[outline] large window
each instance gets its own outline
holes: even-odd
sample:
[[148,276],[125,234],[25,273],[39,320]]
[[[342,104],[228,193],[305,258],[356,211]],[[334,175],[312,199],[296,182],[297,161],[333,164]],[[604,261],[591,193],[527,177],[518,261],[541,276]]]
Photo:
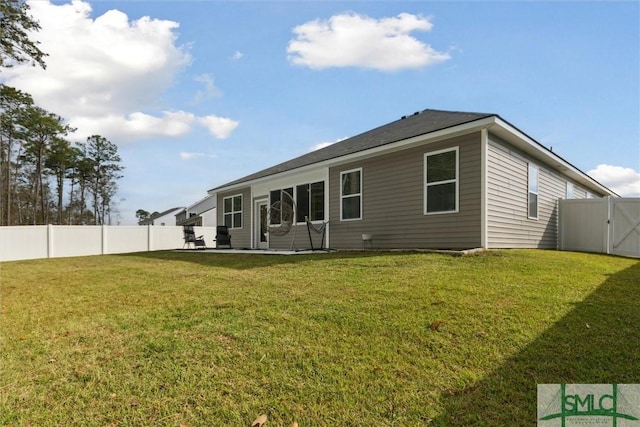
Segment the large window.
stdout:
[[288,188],[284,189],[271,190],[270,195],[269,222],[272,225],[277,225],[282,224],[283,221],[292,222],[293,204],[293,188]]
[[566,185],[566,199],[573,199],[574,197],[574,187],[572,183],[571,182],[567,182]]
[[425,154],[425,181],[424,210],[425,214],[453,213],[458,211],[458,147],[454,147],[456,148],[437,151]]
[[230,228],[242,228],[242,195],[234,195],[223,199],[223,215],[224,225]]
[[538,219],[538,203],[539,181],[539,171],[537,167],[529,163],[528,170],[528,217],[532,219]]
[[307,217],[312,221],[320,221],[324,220],[324,181],[314,183],[299,185],[296,188],[296,205],[297,209],[296,218],[296,222],[305,222]]
[[362,169],[355,169],[357,170],[346,171],[341,173],[341,220],[357,220],[362,218]]

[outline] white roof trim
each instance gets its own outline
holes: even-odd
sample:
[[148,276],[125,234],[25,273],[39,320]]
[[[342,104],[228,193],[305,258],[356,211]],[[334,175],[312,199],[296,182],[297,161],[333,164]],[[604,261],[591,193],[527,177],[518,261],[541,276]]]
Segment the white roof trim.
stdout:
[[319,168],[326,168],[378,155],[384,153],[388,153],[398,151],[409,147],[413,145],[418,145],[427,142],[434,142],[440,139],[444,139],[477,131],[493,123],[493,116],[459,125],[417,136],[365,150],[349,154],[293,169],[251,180],[244,181],[230,186],[220,187],[216,188],[215,191],[210,190],[209,194],[231,191],[241,188],[247,187],[261,182],[296,174]]

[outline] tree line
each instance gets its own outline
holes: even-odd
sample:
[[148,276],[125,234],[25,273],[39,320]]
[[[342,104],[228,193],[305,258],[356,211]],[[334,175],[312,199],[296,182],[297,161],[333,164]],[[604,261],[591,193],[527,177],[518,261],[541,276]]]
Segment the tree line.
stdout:
[[[89,136],[85,142],[70,142],[74,129],[67,124],[63,118],[36,105],[30,94],[0,83],[0,226],[34,224],[111,224],[117,215],[115,199],[123,167],[117,151],[117,146],[101,135]],[[45,68],[45,55],[38,47],[38,43],[28,39],[28,31],[37,31],[39,26],[28,13],[28,6],[24,1],[0,0],[0,71],[17,63],[30,62]]]

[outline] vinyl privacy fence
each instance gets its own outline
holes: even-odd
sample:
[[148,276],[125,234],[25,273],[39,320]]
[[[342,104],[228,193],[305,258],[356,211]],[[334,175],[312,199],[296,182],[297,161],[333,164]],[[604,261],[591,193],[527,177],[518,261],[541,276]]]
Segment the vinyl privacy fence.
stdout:
[[640,198],[618,198],[608,197],[596,199],[578,199],[560,200],[559,205],[559,249],[566,250],[593,252],[627,256],[640,257]]
[[[184,244],[182,227],[172,226],[79,226],[43,225],[41,226],[20,226],[0,227],[0,262],[7,261],[46,258],[96,255],[165,250],[182,248]],[[214,246],[215,227],[195,227],[196,235],[204,235],[207,246]]]

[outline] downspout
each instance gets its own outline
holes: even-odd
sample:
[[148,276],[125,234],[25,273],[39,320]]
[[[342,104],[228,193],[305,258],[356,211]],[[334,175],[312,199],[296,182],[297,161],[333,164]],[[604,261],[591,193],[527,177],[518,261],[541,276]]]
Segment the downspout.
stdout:
[[488,238],[488,196],[487,192],[488,186],[488,131],[486,127],[481,129],[481,172],[480,170],[481,176],[480,183],[481,181],[480,202],[481,206],[480,208],[481,212],[480,239],[480,246],[485,249],[489,249]]

